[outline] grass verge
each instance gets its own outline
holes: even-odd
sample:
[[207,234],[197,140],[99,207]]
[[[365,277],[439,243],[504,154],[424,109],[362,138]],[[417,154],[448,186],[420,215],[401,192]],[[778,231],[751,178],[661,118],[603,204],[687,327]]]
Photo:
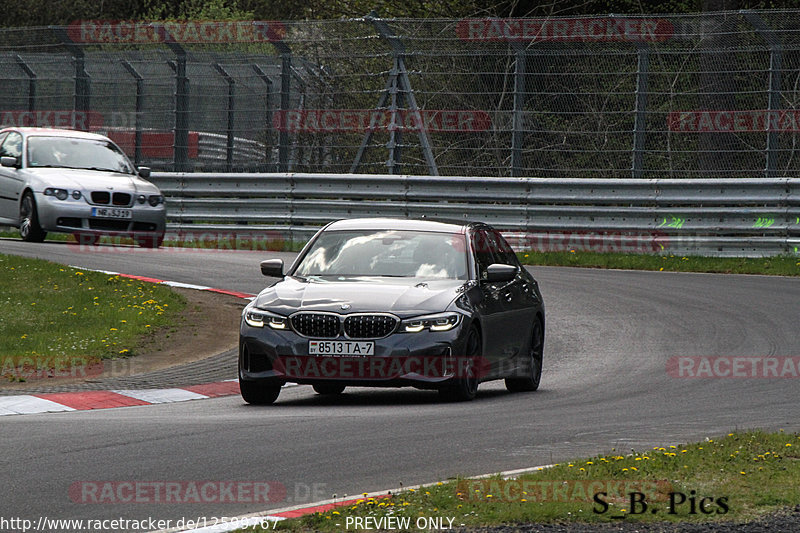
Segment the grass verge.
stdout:
[[792,276],[800,276],[800,257],[792,256],[780,256],[760,258],[728,257],[708,257],[692,256],[581,252],[541,252],[528,251],[518,253],[521,262],[528,265],[551,266],[566,266],[596,268],[640,270],[686,272],[698,272],[740,274],[754,274]]
[[7,380],[20,381],[52,371],[66,371],[95,364],[104,359],[134,355],[142,339],[169,325],[185,306],[185,299],[167,287],[102,273],[80,270],[45,261],[0,254],[0,366],[0,376]]
[[[613,450],[610,454],[570,461],[513,479],[505,480],[499,477],[480,479],[458,479],[415,490],[410,489],[386,498],[362,498],[354,504],[277,523],[275,528],[290,531],[337,531],[369,528],[357,525],[356,518],[370,518],[370,528],[400,529],[419,530],[417,519],[442,519],[445,527],[452,518],[452,527],[532,523],[595,523],[629,521],[649,522],[658,521],[682,522],[747,521],[800,502],[800,434],[752,432],[730,433],[724,438],[684,445],[673,445],[623,453]],[[393,516],[393,522],[375,522]],[[632,505],[630,493],[639,494]]]

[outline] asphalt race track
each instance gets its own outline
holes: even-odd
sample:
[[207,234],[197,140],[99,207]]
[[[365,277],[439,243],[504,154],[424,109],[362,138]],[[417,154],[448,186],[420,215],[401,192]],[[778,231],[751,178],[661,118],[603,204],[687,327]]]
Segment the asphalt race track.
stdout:
[[[234,397],[151,406],[64,413],[10,416],[1,418],[2,514],[22,517],[168,519],[239,515],[316,500],[441,480],[457,475],[474,475],[552,463],[577,456],[674,444],[752,427],[798,431],[798,378],[687,379],[668,375],[667,360],[677,356],[799,356],[800,346],[797,323],[800,312],[800,279],[534,267],[547,307],[545,371],[540,392],[510,395],[500,381],[482,385],[474,403],[441,404],[433,391],[351,389],[341,398],[320,397],[305,385],[284,390],[275,406],[253,407]],[[0,239],[0,252],[45,258],[67,264],[255,293],[269,281],[259,275],[258,261],[268,257],[293,258],[293,254],[123,249],[102,246],[90,253],[64,243],[31,244]],[[155,503],[77,504],[70,499],[70,487],[81,481],[203,481],[275,481],[286,487],[286,497],[272,503],[171,504]]]

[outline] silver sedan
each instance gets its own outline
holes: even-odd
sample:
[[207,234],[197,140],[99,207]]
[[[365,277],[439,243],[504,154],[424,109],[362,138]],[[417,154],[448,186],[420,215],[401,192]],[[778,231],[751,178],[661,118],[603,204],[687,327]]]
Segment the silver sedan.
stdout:
[[0,223],[18,227],[23,241],[42,242],[49,231],[75,234],[81,243],[95,243],[101,235],[130,237],[143,247],[158,247],[164,239],[166,213],[163,196],[158,188],[147,180],[149,169],[145,167],[136,169],[120,148],[105,136],[80,131],[21,127],[0,130]]

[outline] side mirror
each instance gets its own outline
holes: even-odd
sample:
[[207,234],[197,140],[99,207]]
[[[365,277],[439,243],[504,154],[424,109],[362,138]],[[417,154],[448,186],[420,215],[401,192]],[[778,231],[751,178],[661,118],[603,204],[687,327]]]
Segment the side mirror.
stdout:
[[284,264],[282,259],[268,259],[270,260],[265,260],[260,263],[260,268],[263,275],[269,277],[283,277],[283,268]]
[[0,157],[0,164],[4,167],[18,167],[18,159],[15,157],[7,156],[4,156]]
[[488,266],[487,269],[487,276],[486,281],[491,282],[507,282],[512,280],[516,277],[518,270],[516,266],[496,263]]
[[140,177],[146,179],[150,177],[151,173],[151,169],[148,167],[138,167],[137,170]]

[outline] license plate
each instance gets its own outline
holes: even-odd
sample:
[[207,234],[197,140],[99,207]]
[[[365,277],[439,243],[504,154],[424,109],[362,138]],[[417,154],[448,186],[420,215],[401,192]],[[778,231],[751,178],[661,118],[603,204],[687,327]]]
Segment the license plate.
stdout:
[[354,341],[334,341],[312,340],[309,343],[309,355],[340,356],[369,356],[374,354],[374,342]]
[[93,207],[92,210],[92,217],[105,218],[132,219],[132,210],[128,209],[106,208],[101,208]]

